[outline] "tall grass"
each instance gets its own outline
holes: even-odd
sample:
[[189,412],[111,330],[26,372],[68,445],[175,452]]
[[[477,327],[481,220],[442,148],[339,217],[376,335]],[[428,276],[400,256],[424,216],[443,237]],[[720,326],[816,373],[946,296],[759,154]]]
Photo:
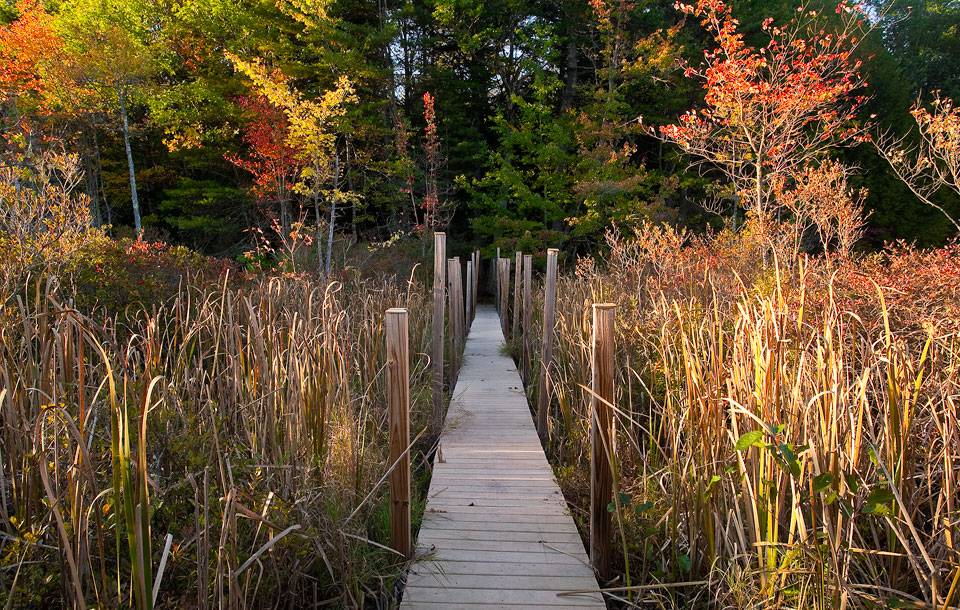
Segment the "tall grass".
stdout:
[[[871,607],[951,608],[960,606],[960,491],[956,482],[960,466],[960,338],[952,304],[905,298],[880,270],[902,267],[902,261],[859,260],[840,270],[814,258],[763,265],[748,243],[727,237],[692,241],[672,231],[648,229],[645,238],[612,238],[603,266],[590,259],[580,261],[576,273],[560,279],[554,377],[555,393],[549,451],[582,524],[589,494],[589,305],[601,301],[618,302],[617,354],[616,524],[621,551],[617,597],[644,607],[866,608]],[[911,274],[955,274],[957,265],[922,270],[919,255]],[[877,284],[861,272],[874,271]]]
[[276,277],[215,285],[188,281],[170,301],[116,317],[76,310],[55,283],[33,284],[0,312],[0,426],[2,430],[0,588],[7,594],[5,608],[50,607],[224,608],[389,606],[392,592],[388,586],[403,560],[380,545],[388,539],[386,509],[387,433],[382,318],[387,307],[406,306],[411,312],[413,435],[425,428],[429,401],[426,354],[430,339],[427,293],[419,283],[361,280],[317,285],[308,277]]

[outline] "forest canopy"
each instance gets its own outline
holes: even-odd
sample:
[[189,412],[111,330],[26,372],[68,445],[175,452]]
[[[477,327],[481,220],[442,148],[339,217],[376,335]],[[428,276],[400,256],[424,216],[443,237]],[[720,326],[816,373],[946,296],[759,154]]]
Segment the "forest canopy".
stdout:
[[[590,253],[610,228],[660,221],[700,231],[741,226],[752,212],[786,210],[788,196],[815,165],[856,193],[866,222],[860,247],[872,248],[896,239],[937,246],[955,236],[960,198],[907,155],[925,152],[922,118],[960,98],[959,5],[949,1],[841,3],[823,2],[702,2],[695,6],[648,0],[429,0],[288,0],[232,2],[220,0],[21,0],[3,7],[0,48],[5,166],[27,166],[49,150],[75,155],[92,222],[119,236],[137,234],[232,258],[297,226],[313,243],[332,245],[334,239],[377,241],[443,227],[477,244],[539,250],[545,245]],[[755,70],[741,85],[770,87],[774,93],[819,91],[832,99],[797,110],[811,99],[737,98],[757,112],[743,123],[721,125],[726,109],[709,90],[720,52],[738,69]],[[731,142],[718,136],[768,129],[762,113],[791,106],[780,134],[804,151],[803,170],[779,142],[758,150],[700,149],[676,126],[709,116],[714,124],[695,135],[704,143]],[[761,201],[745,196],[738,180],[754,170],[744,152],[764,171]]]

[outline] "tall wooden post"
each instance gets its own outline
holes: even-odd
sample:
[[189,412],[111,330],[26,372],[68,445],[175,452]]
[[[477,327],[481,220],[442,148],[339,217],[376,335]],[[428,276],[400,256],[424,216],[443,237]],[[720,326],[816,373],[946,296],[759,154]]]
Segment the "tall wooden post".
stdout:
[[474,293],[474,279],[475,257],[471,252],[471,260],[467,261],[466,272],[466,287],[465,310],[465,319],[466,323],[465,334],[468,334],[473,321]]
[[519,332],[521,315],[521,304],[522,292],[521,288],[522,268],[522,263],[523,253],[518,251],[515,254],[514,264],[515,268],[513,286],[514,294],[512,314],[512,331],[510,339],[516,342]]
[[525,384],[530,384],[530,337],[532,322],[532,255],[524,255],[523,260],[523,277],[521,351],[521,367]]
[[558,249],[547,249],[547,264],[544,293],[542,343],[540,357],[540,368],[538,390],[537,428],[541,441],[548,441],[548,414],[552,391],[552,385],[549,372],[552,365],[555,316]]
[[450,345],[450,384],[454,383],[460,367],[460,356],[463,336],[462,327],[462,290],[460,280],[460,263],[459,256],[448,260],[448,302],[450,333],[449,341]]
[[454,264],[453,284],[454,288],[454,304],[455,322],[457,337],[457,360],[458,370],[462,363],[462,352],[465,336],[465,328],[463,280],[462,267],[461,262],[459,257],[454,257]]
[[500,286],[499,290],[501,329],[506,341],[509,331],[509,305],[510,283],[510,272],[511,260],[506,258],[501,260]]
[[610,544],[612,536],[612,520],[608,505],[613,499],[613,478],[612,463],[615,447],[613,408],[614,400],[614,336],[615,304],[593,304],[591,411],[591,479],[590,552],[591,562],[601,579],[608,579],[610,569]]
[[432,404],[433,409],[432,418],[433,430],[438,433],[442,427],[443,415],[444,345],[445,284],[446,280],[445,233],[435,232],[433,294],[432,354],[431,352],[433,373]]
[[501,280],[500,273],[500,269],[502,265],[500,253],[500,248],[496,248],[496,257],[492,263],[491,268],[493,272],[493,277],[492,277],[496,308],[499,308],[500,302],[500,286]]
[[387,310],[385,317],[385,334],[387,363],[386,372],[390,433],[389,443],[391,471],[389,477],[391,542],[392,548],[406,557],[412,556],[410,498],[409,413],[410,407],[408,311],[402,307]]

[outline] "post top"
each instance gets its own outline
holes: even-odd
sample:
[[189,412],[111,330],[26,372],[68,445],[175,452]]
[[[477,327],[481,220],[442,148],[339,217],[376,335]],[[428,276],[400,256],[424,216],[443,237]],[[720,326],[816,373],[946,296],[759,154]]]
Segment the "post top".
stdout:
[[559,249],[555,248],[548,248],[547,251],[548,254],[557,254],[559,251]]
[[603,310],[610,309],[615,309],[617,305],[615,303],[611,303],[607,302],[608,303],[596,303],[591,306],[595,309],[599,309]]
[[407,308],[403,308],[397,307],[395,308],[391,308],[387,309],[385,313],[388,314],[407,314],[408,312]]

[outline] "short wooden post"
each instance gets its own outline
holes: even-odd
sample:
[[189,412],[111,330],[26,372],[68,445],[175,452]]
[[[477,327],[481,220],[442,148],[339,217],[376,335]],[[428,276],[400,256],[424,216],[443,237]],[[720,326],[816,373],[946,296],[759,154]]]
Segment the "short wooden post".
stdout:
[[537,429],[542,442],[548,441],[548,413],[551,400],[552,388],[549,369],[552,365],[555,316],[558,249],[547,249],[547,264],[544,293],[542,340],[540,355],[540,366],[538,390]]
[[435,232],[433,294],[432,349],[431,353],[433,373],[432,404],[433,409],[432,418],[433,430],[438,433],[442,427],[443,415],[444,349],[444,341],[446,281],[445,233]]
[[593,305],[591,409],[591,481],[590,552],[591,562],[601,579],[608,579],[610,569],[610,543],[612,535],[612,519],[608,506],[613,499],[613,478],[612,463],[615,447],[613,408],[614,400],[614,335],[615,305],[607,303]]
[[469,330],[472,324],[473,317],[474,297],[474,278],[475,258],[471,252],[471,260],[467,261],[466,272],[466,288],[465,311],[465,317],[466,323],[465,334],[469,334]]
[[387,310],[385,317],[385,335],[387,360],[386,375],[389,410],[390,437],[389,441],[390,463],[394,467],[389,476],[391,541],[392,548],[406,557],[412,556],[410,498],[409,413],[410,407],[408,311],[402,307]]
[[474,263],[473,288],[472,294],[473,298],[471,309],[471,324],[475,317],[478,299],[479,279],[481,271],[481,263],[479,250],[477,250],[472,253]]
[[513,286],[514,294],[512,314],[512,327],[511,340],[516,341],[519,334],[521,314],[521,304],[522,292],[521,288],[522,270],[522,263],[523,253],[518,251],[515,254],[514,264],[515,268]]
[[501,277],[499,294],[500,300],[500,307],[501,329],[506,341],[509,331],[509,305],[510,283],[510,269],[511,263],[510,259],[501,259]]
[[532,255],[524,255],[523,260],[523,277],[521,351],[521,366],[523,374],[523,379],[526,385],[530,383],[530,337],[532,321]]

